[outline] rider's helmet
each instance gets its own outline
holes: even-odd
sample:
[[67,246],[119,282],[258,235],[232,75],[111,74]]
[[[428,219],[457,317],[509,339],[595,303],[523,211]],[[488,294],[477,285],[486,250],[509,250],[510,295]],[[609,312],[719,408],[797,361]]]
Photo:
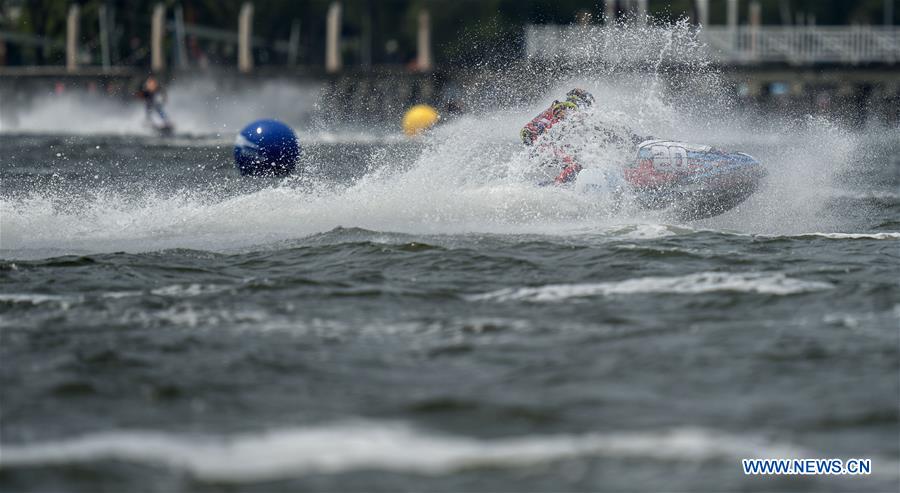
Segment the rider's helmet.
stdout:
[[566,94],[567,101],[571,102],[580,108],[589,107],[594,103],[594,97],[587,91],[583,89],[579,88],[574,88]]

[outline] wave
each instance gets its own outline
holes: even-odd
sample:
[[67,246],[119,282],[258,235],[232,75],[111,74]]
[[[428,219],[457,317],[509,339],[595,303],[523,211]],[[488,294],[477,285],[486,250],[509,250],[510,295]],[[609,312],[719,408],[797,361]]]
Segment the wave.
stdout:
[[37,305],[47,303],[54,303],[67,304],[80,302],[84,299],[80,296],[60,295],[29,293],[2,293],[0,296],[0,303],[21,304],[26,304]]
[[787,237],[790,238],[806,238],[817,237],[829,239],[843,240],[847,239],[854,240],[862,239],[883,240],[900,240],[900,232],[863,233],[839,233],[841,232],[831,233],[813,232],[811,233],[803,233],[792,235],[775,235],[771,236],[763,235],[756,235],[760,237],[779,238]]
[[[147,294],[181,299],[218,293],[241,287],[237,285],[205,284],[191,283],[189,284],[177,284],[163,286],[146,291],[114,291],[100,293],[92,297],[116,299],[139,296]],[[0,303],[21,304],[30,304],[35,305],[49,303],[70,304],[84,302],[89,295],[68,295],[33,293],[0,293]]]
[[780,273],[737,273],[703,272],[684,276],[664,277],[646,277],[614,282],[579,284],[562,284],[533,287],[507,288],[466,297],[471,301],[495,301],[502,302],[511,301],[556,302],[576,298],[616,295],[659,293],[678,294],[692,294],[722,291],[778,295],[787,295],[831,289],[833,285],[825,282],[800,280],[787,277]]
[[848,190],[848,192],[838,189],[832,191],[832,195],[838,198],[842,198],[860,200],[880,200],[890,202],[900,200],[900,191],[881,190],[855,191]]
[[483,439],[427,433],[400,424],[372,422],[351,422],[304,428],[289,428],[221,437],[189,436],[147,431],[119,431],[95,433],[76,438],[22,445],[3,444],[0,470],[116,460],[183,470],[200,480],[238,483],[306,476],[313,474],[335,474],[362,469],[436,475],[472,468],[515,468],[579,457],[631,458],[676,462],[733,461],[743,458],[786,458],[815,456],[791,444],[775,443],[756,436],[739,435],[703,428],[678,428],[655,431],[594,433]]

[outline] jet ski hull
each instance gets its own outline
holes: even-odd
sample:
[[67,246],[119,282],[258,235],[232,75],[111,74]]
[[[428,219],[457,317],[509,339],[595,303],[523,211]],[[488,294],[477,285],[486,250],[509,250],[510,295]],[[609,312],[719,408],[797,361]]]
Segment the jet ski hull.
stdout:
[[748,154],[737,152],[727,152],[706,146],[670,141],[655,140],[643,142],[639,145],[636,159],[624,169],[624,180],[642,206],[652,209],[669,209],[681,220],[692,220],[715,216],[731,210],[757,191],[766,175],[765,169],[760,162]]

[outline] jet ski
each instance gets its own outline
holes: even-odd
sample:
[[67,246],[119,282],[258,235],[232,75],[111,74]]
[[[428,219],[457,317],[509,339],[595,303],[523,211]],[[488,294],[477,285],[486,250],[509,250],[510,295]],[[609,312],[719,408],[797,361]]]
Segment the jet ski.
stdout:
[[648,140],[638,144],[636,158],[625,166],[621,177],[612,177],[610,173],[586,169],[580,172],[575,183],[576,190],[589,191],[630,191],[641,206],[650,209],[667,209],[679,220],[694,220],[716,216],[734,208],[758,190],[767,173],[763,166],[758,160],[746,153],[723,151],[710,146],[663,140]]

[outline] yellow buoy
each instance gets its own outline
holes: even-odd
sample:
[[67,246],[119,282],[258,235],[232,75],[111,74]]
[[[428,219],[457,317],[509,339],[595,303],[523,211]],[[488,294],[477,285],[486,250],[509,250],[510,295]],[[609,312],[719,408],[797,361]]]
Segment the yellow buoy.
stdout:
[[404,133],[409,136],[413,136],[418,135],[434,126],[440,118],[438,112],[431,106],[422,104],[418,104],[410,108],[405,114],[402,121],[402,125]]

